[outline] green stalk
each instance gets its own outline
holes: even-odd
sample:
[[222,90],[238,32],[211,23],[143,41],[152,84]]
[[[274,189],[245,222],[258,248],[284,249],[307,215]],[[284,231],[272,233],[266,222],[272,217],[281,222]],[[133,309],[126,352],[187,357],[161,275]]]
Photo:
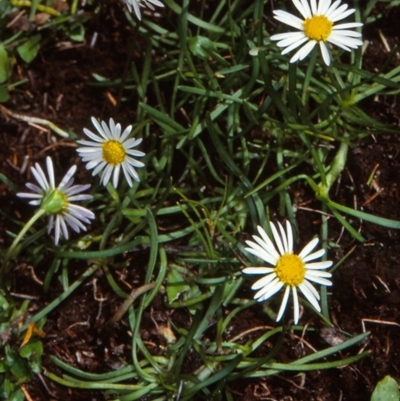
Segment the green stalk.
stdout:
[[57,306],[71,295],[79,286],[97,270],[100,266],[97,264],[93,264],[73,283],[69,286],[67,290],[62,293],[49,304],[35,315],[29,319],[26,320],[24,324],[19,330],[20,332],[24,332],[28,326],[30,322],[36,323],[57,307]]
[[332,162],[331,167],[329,171],[326,175],[326,185],[319,184],[319,192],[316,196],[325,200],[325,201],[329,199],[329,192],[331,187],[343,170],[346,164],[347,157],[349,146],[347,143],[343,142],[340,145],[339,149]]
[[4,289],[4,272],[8,263],[9,259],[12,257],[15,250],[19,243],[26,233],[33,225],[36,221],[46,213],[44,209],[39,209],[24,226],[20,232],[14,240],[8,250],[6,254],[3,262],[0,269],[0,289]]

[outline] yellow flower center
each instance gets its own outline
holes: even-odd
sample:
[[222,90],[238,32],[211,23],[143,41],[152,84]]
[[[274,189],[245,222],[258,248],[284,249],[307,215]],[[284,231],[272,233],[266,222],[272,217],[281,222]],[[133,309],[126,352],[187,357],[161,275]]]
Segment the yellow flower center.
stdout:
[[106,142],[105,141],[102,145],[103,153],[103,160],[109,164],[115,166],[121,163],[125,160],[126,153],[124,148],[120,142],[115,140],[110,140]]
[[312,40],[321,41],[326,41],[330,34],[332,30],[333,24],[328,18],[323,15],[315,15],[311,18],[307,18],[303,23],[305,33],[308,38]]
[[306,272],[305,265],[299,256],[292,254],[287,253],[282,256],[279,259],[276,266],[275,272],[280,280],[287,285],[296,286],[302,283]]

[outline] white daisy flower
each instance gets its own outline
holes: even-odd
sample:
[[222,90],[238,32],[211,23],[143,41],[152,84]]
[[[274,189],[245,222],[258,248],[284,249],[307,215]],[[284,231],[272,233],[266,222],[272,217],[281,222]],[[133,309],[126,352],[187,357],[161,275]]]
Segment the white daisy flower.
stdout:
[[91,185],[73,185],[73,176],[77,169],[76,165],[70,168],[57,188],[55,185],[55,181],[53,163],[51,158],[47,156],[46,161],[48,179],[39,164],[37,162],[31,169],[33,175],[38,182],[39,186],[29,183],[26,184],[27,188],[35,193],[17,193],[18,197],[34,199],[28,203],[34,206],[38,206],[49,216],[48,223],[48,233],[50,233],[54,224],[54,244],[58,245],[61,231],[65,239],[69,239],[67,224],[76,232],[86,231],[86,226],[82,223],[90,224],[90,219],[94,219],[94,213],[83,207],[72,204],[71,202],[89,200],[93,197],[88,194],[78,194],[88,189]]
[[141,14],[140,7],[146,7],[146,6],[152,10],[155,10],[153,6],[154,5],[161,7],[164,7],[163,3],[162,3],[158,0],[124,0],[124,1],[128,8],[130,12],[134,11],[138,19],[141,20]]
[[353,9],[348,9],[348,5],[344,4],[340,6],[341,0],[337,0],[331,4],[331,0],[319,0],[318,5],[316,0],[310,0],[310,5],[308,0],[292,0],[294,5],[303,17],[303,20],[287,12],[280,10],[274,10],[274,18],[285,24],[292,26],[300,31],[273,35],[270,40],[278,40],[277,46],[285,48],[281,54],[287,54],[300,46],[302,46],[294,55],[290,61],[292,63],[305,58],[318,42],[322,55],[323,59],[326,65],[330,66],[330,54],[328,49],[327,42],[337,46],[347,51],[350,51],[362,45],[362,41],[356,38],[362,37],[360,33],[348,29],[359,27],[363,25],[362,23],[347,23],[335,25],[336,22],[344,19],[356,11]]
[[144,163],[136,160],[132,156],[139,157],[143,157],[146,153],[132,149],[141,143],[143,139],[127,138],[131,131],[132,125],[128,126],[121,134],[121,124],[116,124],[111,117],[109,121],[109,127],[103,120],[101,124],[93,117],[90,119],[100,135],[97,135],[84,127],[84,133],[93,141],[79,140],[77,143],[84,146],[77,149],[77,151],[84,162],[88,162],[86,169],[94,169],[92,176],[98,174],[102,169],[101,182],[106,186],[113,174],[113,186],[117,189],[121,167],[130,187],[132,187],[132,178],[139,182],[140,180],[135,168],[143,167]]
[[292,291],[294,306],[294,323],[297,324],[299,317],[299,306],[297,288],[299,288],[305,297],[317,311],[321,311],[319,303],[320,295],[310,281],[323,285],[328,286],[332,285],[331,281],[326,279],[331,277],[331,273],[320,271],[330,267],[334,263],[331,261],[324,261],[309,263],[308,262],[324,256],[325,250],[321,249],[316,252],[311,253],[318,243],[319,239],[315,238],[308,243],[301,252],[297,255],[293,253],[293,234],[290,222],[286,222],[286,233],[280,222],[278,224],[280,235],[272,222],[271,227],[276,248],[262,227],[258,226],[258,231],[261,237],[254,235],[253,238],[256,242],[250,241],[245,241],[249,246],[246,250],[274,267],[247,267],[242,270],[247,274],[262,274],[264,276],[252,285],[252,289],[258,290],[254,297],[259,302],[265,301],[284,287],[285,289],[282,302],[277,317],[276,321],[280,320],[286,307],[290,293]]

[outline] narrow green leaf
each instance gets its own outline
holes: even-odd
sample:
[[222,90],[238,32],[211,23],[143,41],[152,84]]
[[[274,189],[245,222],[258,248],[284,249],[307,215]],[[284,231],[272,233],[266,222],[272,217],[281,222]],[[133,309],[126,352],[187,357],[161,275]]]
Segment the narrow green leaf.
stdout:
[[341,211],[360,219],[379,225],[389,228],[400,229],[400,221],[393,220],[377,216],[353,209],[339,204],[329,200],[328,205],[329,207],[334,208]]

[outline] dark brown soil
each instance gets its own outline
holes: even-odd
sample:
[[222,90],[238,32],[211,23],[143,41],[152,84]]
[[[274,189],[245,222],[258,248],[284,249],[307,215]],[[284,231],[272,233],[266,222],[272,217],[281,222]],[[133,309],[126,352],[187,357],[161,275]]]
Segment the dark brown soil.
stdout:
[[[338,260],[349,251],[352,255],[334,274],[330,300],[331,314],[337,328],[354,335],[366,330],[371,332],[366,348],[371,354],[356,364],[338,369],[306,373],[304,377],[293,374],[285,374],[254,380],[250,379],[228,384],[236,396],[235,400],[324,401],[367,401],[378,380],[389,374],[400,383],[400,267],[399,256],[400,232],[353,219],[353,224],[367,240],[364,244],[357,243],[335,223],[330,226],[331,240],[340,244],[340,250],[330,250],[330,258]],[[111,99],[113,95],[103,89],[87,85],[93,72],[112,78],[119,78],[124,68],[127,45],[133,33],[114,16],[119,10],[116,6],[112,13],[92,18],[88,27],[88,38],[94,30],[100,33],[95,49],[87,45],[56,47],[62,36],[50,39],[33,64],[15,69],[15,81],[26,78],[28,82],[14,91],[6,107],[21,114],[49,119],[59,126],[67,127],[80,135],[83,126],[89,126],[89,116],[108,118],[111,114],[116,118],[134,118],[133,108],[122,105],[117,114]],[[99,270],[93,278],[80,288],[54,312],[48,316],[46,327],[44,367],[57,374],[62,374],[47,357],[54,354],[66,362],[88,372],[105,372],[118,367],[120,355],[130,359],[130,343],[129,328],[123,319],[111,328],[106,324],[122,302],[110,289],[103,273]],[[338,186],[335,200],[378,216],[400,220],[400,135],[377,135],[361,140],[351,151],[346,169]],[[52,141],[52,134],[2,114],[0,118],[0,170],[21,190],[30,172],[20,173],[18,169],[27,154],[32,162],[42,161],[46,155],[53,155],[59,163],[66,166],[79,162],[70,140]],[[383,49],[378,30],[386,37],[391,47],[400,42],[398,26],[400,7],[384,12],[384,18],[366,29],[366,38],[371,41],[364,57],[364,64],[371,72],[382,67],[388,55]],[[45,378],[37,378],[25,386],[33,400],[89,401],[104,399],[100,392],[70,389],[57,385]],[[45,297],[42,288],[26,264],[21,263],[14,269],[13,292],[39,297],[31,303],[32,312],[46,304],[62,291],[60,284],[55,282]],[[157,353],[166,343],[159,330],[171,312],[160,297],[145,315],[141,336],[151,352]],[[385,122],[399,124],[400,107],[391,96],[365,104],[365,110],[376,119]],[[234,320],[229,335],[233,336],[257,325],[274,325],[274,321],[266,321],[258,305]],[[277,358],[283,362],[294,360],[309,352],[299,337],[288,334]],[[9,188],[0,182],[0,201],[3,211],[13,218],[24,208]],[[300,208],[297,217],[302,226],[311,228],[320,222],[318,214]],[[9,227],[10,221],[0,220],[0,239],[2,244],[9,243],[5,229],[16,231],[15,227]],[[170,319],[184,327],[189,317],[182,311],[176,310]],[[306,338],[317,350],[328,346],[319,334]],[[140,272],[133,268],[127,270],[125,282],[140,282]],[[185,368],[189,371],[197,367],[196,355],[186,361]],[[315,316],[306,314],[304,321],[319,328],[319,323]],[[35,275],[43,281],[46,270],[40,266]],[[376,174],[372,185],[367,185],[368,178],[376,165]],[[395,55],[387,68],[400,64],[399,57]],[[259,352],[266,352],[273,346],[267,342]],[[87,267],[76,265],[76,276]],[[118,284],[128,293],[128,288],[121,279]],[[302,202],[309,207],[306,189]],[[358,351],[353,347],[349,355]]]

